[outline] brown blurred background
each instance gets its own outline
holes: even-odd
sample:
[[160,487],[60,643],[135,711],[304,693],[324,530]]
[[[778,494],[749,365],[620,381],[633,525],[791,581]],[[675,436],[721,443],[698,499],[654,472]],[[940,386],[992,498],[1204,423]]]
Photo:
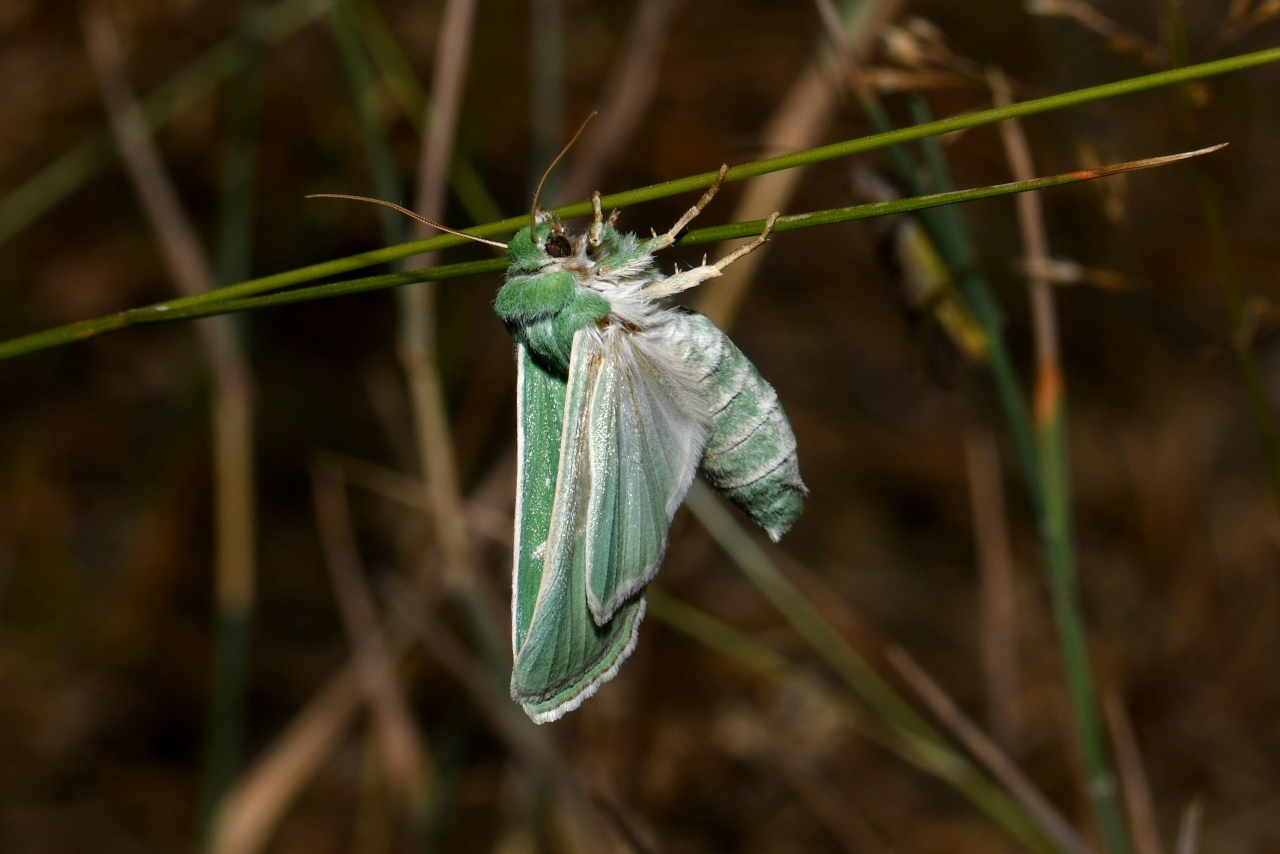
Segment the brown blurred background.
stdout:
[[[1094,272],[1056,289],[1065,374],[1076,546],[1097,683],[1127,710],[1143,764],[1162,848],[1170,852],[1189,803],[1203,808],[1202,851],[1276,851],[1280,837],[1280,524],[1232,340],[1255,351],[1266,395],[1280,399],[1275,250],[1280,246],[1280,68],[1217,77],[1190,92],[1167,88],[1024,121],[1040,175],[1230,141],[1203,166],[1217,187],[1247,313],[1232,331],[1191,167],[1180,166],[1049,191],[1043,198],[1051,255]],[[199,849],[215,622],[209,370],[191,323],[132,330],[0,363],[0,851],[167,852]],[[781,234],[770,245],[730,331],[778,392],[796,429],[810,500],[801,522],[770,554],[900,692],[917,701],[881,652],[900,645],[983,727],[996,718],[1006,750],[1067,819],[1098,845],[1082,779],[1036,528],[1006,427],[981,366],[969,364],[928,310],[904,311],[901,266],[886,261],[898,221],[868,221]],[[610,845],[672,851],[1000,851],[1018,844],[952,788],[786,690],[651,617],[621,674],[580,710],[537,731],[599,810],[585,809]],[[242,744],[234,771],[250,773],[353,655],[314,521],[312,471],[318,451],[380,466],[349,497],[355,533],[380,620],[406,573],[440,571],[436,531],[424,513],[388,496],[389,471],[417,471],[410,403],[396,353],[397,304],[390,290],[236,316],[254,382],[257,562]],[[430,773],[429,803],[415,815],[384,758],[376,715],[347,718],[270,825],[263,851],[593,851],[541,772],[524,761],[438,654],[416,643],[399,660],[399,682]],[[596,184],[608,193],[777,154],[763,132],[825,39],[815,6],[801,0],[705,0],[666,4],[650,97]],[[487,0],[479,4],[456,142],[507,216],[526,211],[534,175],[601,99],[645,1]],[[261,51],[250,275],[265,275],[383,245],[379,216],[358,204],[302,199],[313,192],[377,193],[330,17],[322,10]],[[175,286],[125,170],[117,160],[0,246],[1,338],[173,297]],[[918,68],[870,37],[863,57],[879,85],[921,88],[936,117],[991,106],[984,69],[1002,67],[1020,100],[1151,72],[1137,50],[1070,17],[1031,14],[1017,2],[910,0],[893,19],[919,39],[930,21],[953,55]],[[76,3],[5,0],[0,5],[0,194],[7,193],[107,124]],[[439,286],[440,364],[461,491],[493,514],[511,514],[515,391],[510,341],[490,308],[500,278],[485,274]],[[687,512],[680,513],[658,585],[781,654],[839,698],[855,699]],[[238,3],[203,0],[109,0],[100,5],[119,33],[132,86],[146,94],[241,27]],[[1016,671],[1001,697],[982,661],[983,608],[971,489],[990,437],[998,443],[1016,606]],[[218,85],[156,133],[163,160],[210,256],[215,256],[231,97]],[[1033,342],[1015,203],[1003,198],[962,208],[984,270],[1007,315],[1010,347],[1029,389]],[[1280,36],[1263,3],[1187,0],[1184,11],[1191,59],[1263,49]],[[889,175],[881,152],[806,168],[785,212],[863,203],[868,175]],[[373,0],[421,87],[431,89],[442,2]],[[1012,180],[999,132],[988,126],[943,141],[959,187]],[[1174,55],[1165,4],[1095,0],[1097,14],[1149,42],[1154,63]],[[405,186],[414,182],[420,136],[387,85],[376,85],[373,103]],[[816,145],[871,132],[833,69]],[[500,542],[470,540],[481,582],[505,612],[510,556]],[[692,199],[681,196],[624,210],[621,226],[664,229]],[[730,184],[699,223],[729,222],[747,184]],[[428,616],[467,636],[456,610],[440,604]],[[903,92],[883,93],[895,121],[910,123]],[[452,194],[445,219],[457,227],[475,222]],[[664,264],[696,262],[703,247],[671,251]],[[1018,710],[1011,729],[992,703]]]

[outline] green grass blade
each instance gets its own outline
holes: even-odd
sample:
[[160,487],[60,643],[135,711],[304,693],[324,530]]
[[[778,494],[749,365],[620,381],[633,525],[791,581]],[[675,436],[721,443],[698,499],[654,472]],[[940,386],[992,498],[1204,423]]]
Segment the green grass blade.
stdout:
[[[77,341],[140,324],[170,322],[270,307],[322,298],[352,294],[421,282],[446,279],[505,269],[506,259],[496,258],[440,266],[289,290],[263,296],[234,297],[243,292],[237,285],[214,292],[223,299],[179,298],[0,342],[0,360]],[[775,224],[775,233],[900,213],[1042,189],[1170,163],[1218,150],[1214,148],[1036,179],[948,193],[780,217]],[[763,220],[692,230],[677,241],[677,245],[694,245],[757,236],[765,226]],[[404,257],[404,246],[420,246],[425,240],[388,248],[398,251],[391,257]],[[375,250],[364,255],[376,255],[387,261],[384,250]]]
[[[985,777],[966,757],[959,753],[926,721],[846,642],[775,564],[705,483],[695,480],[685,504],[742,571],[864,703],[872,709],[910,749],[916,763],[953,786],[971,802],[1033,851],[1057,851],[1056,846],[1038,825],[1015,801]],[[700,622],[705,636],[723,651],[746,648],[750,641],[740,637],[734,638],[726,625],[711,633],[706,632],[711,618],[705,617]],[[744,663],[763,665],[762,673],[777,673],[778,663],[760,650],[744,657]]]
[[[1040,466],[1032,418],[1005,338],[1003,312],[993,294],[986,277],[979,268],[966,227],[957,208],[940,209],[932,220],[926,219],[926,224],[937,237],[940,248],[957,277],[957,288],[986,333],[988,341],[988,364],[996,395],[1009,426],[1027,490],[1037,518],[1042,518],[1044,511],[1043,490],[1040,480]],[[921,150],[936,193],[954,191],[954,184],[946,158],[936,136],[921,140]],[[918,125],[931,123],[927,102],[916,94],[907,100],[913,119]]]
[[[1125,80],[906,128],[737,166],[728,171],[725,181],[734,181],[785,169],[824,161],[965,129],[1166,86],[1280,61],[1280,48],[1267,50]],[[190,298],[202,302],[251,296],[366,267],[466,243],[465,238],[444,234],[399,246],[389,247],[303,267],[221,289],[217,292]],[[719,172],[709,172],[603,197],[602,204],[607,207],[619,207],[706,188],[713,184]],[[466,229],[467,233],[480,236],[509,234],[529,221],[526,214]],[[554,209],[562,217],[580,216],[591,212],[589,200]]]
[[[339,53],[371,175],[375,197],[399,203],[405,199],[405,189],[383,126],[378,104],[378,80],[358,37],[355,16],[349,0],[332,0],[330,28]],[[411,220],[385,207],[378,207],[377,211],[381,221],[385,240],[389,245],[402,243],[408,238]]]
[[[229,85],[215,269],[215,276],[220,285],[244,280],[250,275],[253,243],[256,175],[256,152],[260,126],[260,61],[265,49],[261,16],[264,12],[260,0],[244,0],[241,5],[242,22],[238,46],[243,67]],[[217,807],[239,773],[244,746],[253,620],[253,583],[249,583],[249,596],[219,595],[216,608],[207,732],[197,808],[199,839],[206,841]],[[235,563],[247,566],[250,578],[254,572],[253,542],[248,543],[249,558]],[[220,582],[219,593],[235,586]],[[247,488],[252,491],[252,478]]]
[[[117,149],[109,130],[103,129],[89,139],[73,148],[0,200],[0,244],[4,243],[76,191],[112,163],[117,158]],[[158,129],[214,91],[245,68],[246,59],[238,36],[232,36],[217,45],[173,77],[150,92],[141,102],[149,128]],[[329,5],[324,0],[284,0],[262,14],[260,20],[263,41],[272,44],[280,42],[326,11]]]
[[[366,49],[376,65],[382,81],[395,99],[416,131],[420,134],[425,130],[425,123],[430,107],[429,99],[414,73],[412,67],[387,23],[372,0],[349,0],[353,21]],[[455,151],[450,168],[450,186],[473,222],[483,223],[502,219],[501,208],[488,189],[473,162],[462,152]]]

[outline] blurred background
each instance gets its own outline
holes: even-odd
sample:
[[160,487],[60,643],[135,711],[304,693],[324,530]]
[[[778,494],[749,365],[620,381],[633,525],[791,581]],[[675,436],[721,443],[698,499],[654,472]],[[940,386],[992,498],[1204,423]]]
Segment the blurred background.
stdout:
[[[0,363],[0,848],[7,852],[818,851],[1274,851],[1280,843],[1280,477],[1272,402],[1280,398],[1276,247],[1280,245],[1280,68],[1266,67],[965,132],[908,148],[905,174],[883,150],[724,187],[698,226],[1013,180],[1020,150],[1043,175],[1230,142],[1202,161],[1046,191],[1041,214],[1004,197],[931,219],[886,218],[785,233],[691,302],[716,317],[777,390],[794,426],[810,496],[804,517],[778,546],[704,497],[679,514],[636,653],[595,698],[559,722],[534,729],[505,695],[516,388],[511,342],[490,307],[501,277],[492,274],[114,334]],[[460,227],[526,212],[535,180],[592,108],[601,113],[553,177],[544,202],[570,202],[912,123],[1087,86],[1275,45],[1280,5],[1270,1],[858,0],[830,5],[762,0],[451,0],[108,0],[93,4],[6,0],[0,7],[0,339],[405,241],[411,225],[359,203],[303,199],[310,192],[360,193],[405,203]],[[1047,317],[1061,347],[1067,473],[1027,491],[1025,431],[1005,417],[1010,378],[1042,403],[1053,396],[1035,355]],[[1071,495],[1068,574],[1052,585],[1034,495]],[[679,196],[624,209],[621,228],[664,230],[694,198]],[[1055,624],[1086,626],[1090,680]],[[1002,344],[980,325],[994,303],[1004,316]],[[1030,310],[1034,288],[1056,300],[1057,318]],[[722,246],[669,251],[683,267]],[[491,257],[464,246],[443,261]]]

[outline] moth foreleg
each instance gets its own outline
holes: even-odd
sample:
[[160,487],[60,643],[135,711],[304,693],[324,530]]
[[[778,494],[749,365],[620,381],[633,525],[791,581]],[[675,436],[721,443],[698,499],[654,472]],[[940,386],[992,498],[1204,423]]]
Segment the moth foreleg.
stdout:
[[763,230],[756,239],[722,258],[713,264],[707,264],[705,257],[702,265],[680,272],[654,283],[645,289],[645,294],[655,298],[673,295],[701,284],[707,280],[721,276],[724,269],[734,262],[758,248],[766,242],[779,215],[778,211],[774,212],[767,219]]
[[[588,241],[590,246],[597,247],[601,244],[601,234],[604,220],[600,193],[597,189],[592,195],[593,220],[589,230],[589,234]],[[610,217],[610,224],[612,225],[613,216]]]
[[770,214],[760,235],[752,242],[741,247],[718,261],[714,265],[718,271],[722,271],[731,264],[763,245],[772,231],[780,213],[776,211]]
[[722,164],[715,182],[703,195],[696,204],[692,207],[662,236],[653,238],[649,243],[649,251],[657,251],[666,248],[673,244],[678,235],[692,220],[696,218],[715,196],[722,184],[728,169],[727,164]]

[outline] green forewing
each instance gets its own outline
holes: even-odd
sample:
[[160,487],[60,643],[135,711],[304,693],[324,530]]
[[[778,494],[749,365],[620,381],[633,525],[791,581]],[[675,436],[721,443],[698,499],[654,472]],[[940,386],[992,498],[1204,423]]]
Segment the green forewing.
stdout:
[[543,369],[522,345],[519,349],[517,519],[512,607],[514,663],[510,692],[536,722],[553,720],[576,707],[610,677],[633,647],[644,606],[642,598],[628,602],[605,626],[597,626],[587,603],[585,551],[580,546],[587,499],[580,474],[588,463],[580,450],[586,425],[586,392],[599,361],[573,359],[567,382]]

